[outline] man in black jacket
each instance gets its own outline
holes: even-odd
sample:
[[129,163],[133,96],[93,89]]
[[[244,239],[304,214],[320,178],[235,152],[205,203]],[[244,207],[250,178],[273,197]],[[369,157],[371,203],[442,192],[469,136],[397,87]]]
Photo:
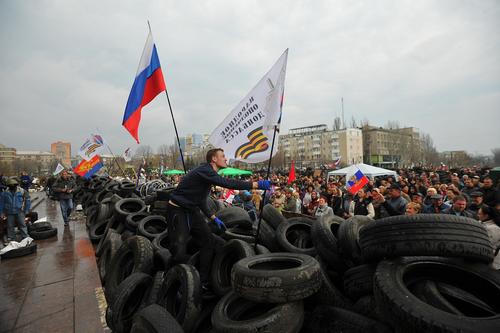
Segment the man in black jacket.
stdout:
[[175,190],[171,193],[168,208],[169,234],[174,256],[179,259],[186,255],[186,235],[190,234],[200,249],[200,277],[203,289],[208,290],[208,277],[214,253],[215,240],[206,220],[205,216],[212,220],[219,229],[226,229],[223,221],[216,217],[207,204],[207,198],[210,193],[211,186],[214,185],[226,188],[243,190],[258,189],[266,190],[270,189],[270,181],[264,180],[256,182],[248,182],[221,177],[217,172],[221,169],[227,167],[224,151],[220,148],[208,150],[206,157],[207,163],[194,169],[184,176]]

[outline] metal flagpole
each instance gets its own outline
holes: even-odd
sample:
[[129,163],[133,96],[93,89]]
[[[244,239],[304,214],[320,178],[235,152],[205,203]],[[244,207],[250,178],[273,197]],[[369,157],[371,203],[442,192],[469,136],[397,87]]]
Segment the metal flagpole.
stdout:
[[[267,190],[264,190],[263,197],[261,204],[259,208],[259,219],[257,227],[256,235],[255,236],[254,249],[256,252],[261,223],[263,215],[263,208]],[[270,156],[268,164],[266,179],[269,179],[270,175],[271,164],[273,151],[274,147],[276,134],[278,126],[276,124],[274,127],[273,137],[271,147]]]
[[[171,104],[166,86],[165,84],[165,92],[167,100],[171,115],[173,123],[177,141],[181,157],[181,159],[183,167],[185,173],[187,173],[187,172],[184,160],[183,153],[181,148],[180,141],[176,124],[172,109]],[[148,21],[148,26],[151,33],[151,28],[149,20]]]

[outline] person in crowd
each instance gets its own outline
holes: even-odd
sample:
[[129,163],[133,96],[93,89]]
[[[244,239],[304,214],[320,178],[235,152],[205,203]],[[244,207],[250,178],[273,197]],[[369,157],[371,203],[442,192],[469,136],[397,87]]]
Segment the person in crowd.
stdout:
[[316,210],[315,212],[315,216],[316,218],[320,218],[333,217],[334,213],[332,208],[328,206],[326,196],[322,195],[321,195],[318,201],[318,205]]
[[476,175],[472,177],[473,186],[476,188],[481,188],[481,182],[480,184],[481,177],[478,175]]
[[428,206],[432,205],[432,197],[437,195],[438,193],[438,191],[433,187],[429,187],[428,189],[427,187],[426,195],[423,202],[424,206]]
[[415,202],[411,202],[407,204],[405,215],[416,215],[420,213],[422,209],[422,208],[421,204]]
[[423,194],[419,192],[418,192],[412,195],[412,202],[417,203],[422,207],[423,207]]
[[475,214],[467,209],[467,203],[466,198],[462,195],[456,195],[453,200],[453,205],[449,208],[447,209],[442,213],[458,216],[466,217],[475,219],[477,218]]
[[73,192],[76,186],[76,183],[67,170],[63,170],[60,177],[57,179],[53,185],[53,190],[57,197],[59,201],[62,215],[64,222],[64,226],[69,226],[69,221],[70,215],[74,207],[73,200]]
[[452,173],[450,177],[451,181],[451,184],[455,185],[455,186],[459,191],[464,185],[460,179],[458,173]]
[[446,196],[444,199],[445,204],[452,206],[453,202],[454,197],[460,194],[455,188],[450,186],[447,190],[446,192]]
[[294,191],[292,195],[296,200],[296,207],[294,212],[297,213],[301,213],[302,206],[302,202],[300,198],[300,195],[298,191]]
[[329,205],[333,210],[335,215],[340,216],[344,215],[343,214],[342,207],[343,199],[343,195],[341,190],[335,185],[333,185],[332,190],[332,194],[329,200]]
[[200,278],[203,292],[210,291],[209,280],[209,274],[216,245],[216,241],[209,226],[205,221],[204,215],[210,219],[220,231],[225,229],[224,223],[209,208],[206,200],[212,185],[217,185],[222,187],[243,190],[258,189],[271,190],[271,183],[267,180],[261,180],[257,182],[236,180],[222,177],[217,173],[220,169],[228,167],[223,149],[218,148],[207,151],[206,162],[187,173],[181,180],[177,187],[171,192],[168,207],[169,232],[169,237],[173,245],[171,250],[174,258],[185,258],[186,254],[187,237],[189,233],[200,249]]
[[281,212],[283,210],[286,199],[285,193],[284,195],[279,187],[277,187],[272,195],[270,199],[271,204],[277,209]]
[[401,186],[401,195],[407,202],[411,202],[410,191],[409,186],[405,184],[406,185]]
[[286,188],[285,191],[285,197],[284,210],[287,211],[292,212],[296,212],[297,206],[296,198],[293,195],[293,189],[289,188]]
[[30,211],[31,205],[29,194],[27,191],[20,187],[18,181],[12,178],[11,178],[6,181],[7,190],[0,192],[0,216],[3,218],[7,217],[7,241],[16,241],[15,231],[16,224],[17,225],[23,239],[29,237],[25,221],[25,215]]
[[388,217],[389,215],[386,211],[382,204],[384,204],[381,202],[376,200],[376,199],[380,193],[380,189],[375,187],[371,190],[372,205],[374,209],[375,215],[374,219],[379,219],[384,217]]
[[423,213],[430,214],[441,214],[448,210],[451,206],[444,203],[443,201],[443,197],[439,194],[435,194],[430,197],[431,201],[431,205],[424,205],[423,212]]
[[312,193],[314,189],[315,188],[311,185],[307,186],[307,189],[303,196],[302,200],[303,208],[303,212],[306,213],[307,213],[309,204],[311,202],[312,198]]
[[251,199],[257,210],[258,212],[260,209],[260,207],[262,199],[260,191],[255,189],[256,190],[252,190],[252,199]]
[[483,200],[485,204],[493,208],[496,204],[496,192],[497,192],[493,187],[493,181],[491,177],[488,176],[483,179],[483,185],[481,188],[481,192],[483,192]]
[[398,184],[396,183],[391,186],[389,194],[389,198],[387,201],[381,194],[374,196],[374,200],[380,203],[385,209],[390,216],[400,215],[404,215],[406,210],[407,201],[401,197],[401,190]]
[[375,211],[373,205],[371,201],[368,197],[364,188],[358,191],[354,199],[350,204],[349,209],[349,215],[351,216],[360,215],[367,216],[371,218],[375,218]]
[[480,191],[480,188],[475,186],[474,187],[473,179],[469,178],[464,181],[464,186],[462,189],[462,194],[464,194],[470,197],[471,197],[472,193],[475,192]]
[[318,195],[316,191],[312,191],[311,194],[311,200],[307,208],[307,215],[314,216],[315,214],[315,212],[319,203],[319,200]]
[[500,269],[500,251],[497,250],[500,249],[500,227],[495,223],[495,219],[498,218],[496,211],[491,207],[486,205],[482,205],[478,211],[478,217],[483,226],[485,227],[491,242],[495,250],[499,252],[496,255],[492,265],[494,269]]
[[475,214],[477,215],[479,210],[482,206],[484,204],[483,201],[483,193],[480,191],[475,191],[470,194],[471,200],[471,202],[469,206],[469,210]]
[[24,172],[21,172],[20,181],[20,185],[25,191],[29,191],[30,186],[31,187],[33,179],[32,181],[32,179],[25,170]]

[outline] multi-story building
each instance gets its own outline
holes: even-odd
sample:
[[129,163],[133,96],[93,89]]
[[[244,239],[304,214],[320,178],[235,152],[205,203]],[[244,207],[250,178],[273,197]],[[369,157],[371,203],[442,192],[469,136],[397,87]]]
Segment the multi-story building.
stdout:
[[0,162],[4,162],[9,163],[13,162],[16,158],[16,149],[7,147],[4,145],[0,144]]
[[419,164],[422,159],[422,146],[420,136],[418,130],[412,127],[393,129],[385,129],[381,127],[369,126],[362,127],[363,135],[363,147],[365,159],[365,163],[385,167],[404,167]]
[[71,144],[67,142],[63,142],[60,141],[53,143],[51,145],[51,151],[61,163],[62,164],[66,167],[70,167],[71,165]]
[[289,165],[292,160],[295,161],[295,165],[299,167],[318,167],[325,164],[328,164],[337,159],[340,154],[339,138],[338,133],[328,129],[326,124],[290,129],[289,134],[279,135],[279,142],[278,151],[283,152],[284,160],[284,165]]
[[361,130],[356,128],[347,128],[340,130],[336,131],[338,136],[339,144],[339,154],[342,159],[342,165],[350,165],[364,162],[363,161],[363,139]]
[[16,160],[16,168],[16,172],[22,171],[26,171],[30,173],[49,173],[52,171],[54,171],[57,160],[56,155],[50,152],[36,151],[17,151]]

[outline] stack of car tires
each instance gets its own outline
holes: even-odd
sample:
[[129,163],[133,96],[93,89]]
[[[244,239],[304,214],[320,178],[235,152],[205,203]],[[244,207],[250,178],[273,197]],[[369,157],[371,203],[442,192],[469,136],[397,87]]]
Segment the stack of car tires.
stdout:
[[[199,273],[200,253],[197,245],[188,234],[168,235],[170,221],[165,218],[166,195],[147,197],[148,204],[127,186],[121,189],[121,183],[97,178],[82,188],[86,220],[91,240],[95,242],[99,269],[108,305],[106,319],[109,327],[115,332],[366,332],[500,332],[500,273],[489,266],[494,254],[487,233],[481,224],[471,219],[441,215],[400,216],[377,220],[356,216],[346,220],[337,217],[316,220],[305,217],[285,218],[271,206],[265,206],[263,219],[259,227],[253,224],[246,211],[237,207],[226,207],[211,199],[208,204],[229,228],[223,232],[214,227],[216,247],[210,274],[211,294],[202,290]],[[254,247],[257,228],[260,234]]]

